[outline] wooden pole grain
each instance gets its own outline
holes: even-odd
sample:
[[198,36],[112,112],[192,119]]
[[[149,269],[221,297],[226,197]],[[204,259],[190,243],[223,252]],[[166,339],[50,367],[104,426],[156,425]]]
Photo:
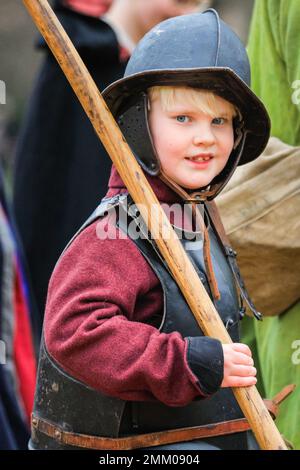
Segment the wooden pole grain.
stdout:
[[[190,308],[205,335],[219,339],[223,343],[230,343],[231,339],[226,330],[216,310],[163,210],[159,207],[159,203],[142,170],[133,155],[126,141],[94,82],[75,48],[46,0],[22,0],[37,27],[43,36],[87,114],[96,132],[107,151],[133,199],[138,206],[144,220],[148,222],[150,231],[154,237],[162,256],[166,261]],[[233,392],[240,406],[252,429],[261,449],[276,450],[287,450],[286,446],[261,397],[255,386],[244,388],[233,388]],[[148,217],[152,209],[155,205],[157,212],[157,217]]]

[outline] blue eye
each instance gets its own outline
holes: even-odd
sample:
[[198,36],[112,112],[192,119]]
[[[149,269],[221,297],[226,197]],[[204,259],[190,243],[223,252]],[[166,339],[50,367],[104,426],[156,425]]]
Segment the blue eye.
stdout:
[[214,118],[212,121],[213,124],[221,125],[225,123],[226,119],[221,117],[216,117],[218,118]]
[[189,118],[187,117],[189,116],[183,115],[178,115],[177,117],[176,115],[176,120],[181,123],[183,123],[187,122]]

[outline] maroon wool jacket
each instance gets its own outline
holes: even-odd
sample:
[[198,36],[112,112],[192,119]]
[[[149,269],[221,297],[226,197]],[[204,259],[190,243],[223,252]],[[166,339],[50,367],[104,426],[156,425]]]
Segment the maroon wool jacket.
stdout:
[[[187,343],[177,331],[169,334],[162,333],[149,323],[162,316],[163,308],[163,294],[158,278],[133,242],[129,238],[100,240],[96,233],[97,223],[107,227],[109,218],[105,217],[87,228],[76,238],[57,263],[49,284],[44,327],[45,342],[49,353],[66,372],[88,385],[106,394],[125,400],[133,400],[144,401],[156,399],[169,406],[184,406],[197,397],[204,396],[199,387],[196,377],[188,365],[186,358]],[[146,176],[160,202],[169,204],[180,201],[180,197],[164,184],[159,178]],[[108,197],[127,191],[120,177],[113,167],[109,184]]]

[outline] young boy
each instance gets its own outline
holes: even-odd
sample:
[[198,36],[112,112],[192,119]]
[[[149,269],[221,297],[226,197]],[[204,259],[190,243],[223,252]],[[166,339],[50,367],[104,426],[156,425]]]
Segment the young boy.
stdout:
[[[236,420],[243,416],[229,387],[254,385],[256,372],[249,348],[239,342],[238,324],[243,312],[233,279],[240,280],[232,250],[222,244],[220,225],[210,202],[224,186],[237,166],[255,159],[265,146],[269,135],[269,120],[263,105],[249,89],[249,65],[245,50],[239,39],[219,18],[213,9],[204,13],[179,17],[162,22],[143,38],[130,60],[124,77],[105,90],[104,95],[158,199],[166,207],[193,207],[193,217],[186,216],[176,229],[185,248],[235,344],[222,344],[216,339],[204,337],[187,304],[157,250],[155,243],[141,224],[141,236],[137,237],[138,214],[116,170],[112,170],[108,194],[62,255],[50,280],[30,446],[35,449],[104,448],[115,449],[156,446],[163,442],[169,444],[163,448],[222,449],[248,449],[247,436]],[[178,444],[178,435],[163,432],[202,425],[204,439]],[[242,285],[239,292],[258,316]],[[205,224],[201,231],[195,230],[195,220]]]

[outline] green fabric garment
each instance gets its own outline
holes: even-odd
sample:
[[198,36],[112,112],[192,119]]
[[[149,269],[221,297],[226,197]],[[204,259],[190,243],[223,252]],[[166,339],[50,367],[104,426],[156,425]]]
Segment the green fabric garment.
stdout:
[[[300,0],[256,0],[250,33],[248,49],[252,70],[252,89],[262,100],[268,109],[272,122],[272,135],[291,145],[300,145],[300,97]],[[252,349],[257,366],[263,378],[259,378],[259,391],[269,398],[273,396],[285,385],[292,383],[297,385],[296,391],[290,396],[282,406],[277,422],[280,432],[294,444],[295,448],[300,449],[300,302],[278,317],[269,317],[260,322],[245,317],[243,324],[243,339]]]
[[[270,114],[272,125],[272,135],[291,145],[300,145],[300,56],[299,52],[300,46],[300,0],[256,0],[249,37],[248,49],[252,70],[252,89],[261,98]],[[293,100],[299,103],[294,105]]]

